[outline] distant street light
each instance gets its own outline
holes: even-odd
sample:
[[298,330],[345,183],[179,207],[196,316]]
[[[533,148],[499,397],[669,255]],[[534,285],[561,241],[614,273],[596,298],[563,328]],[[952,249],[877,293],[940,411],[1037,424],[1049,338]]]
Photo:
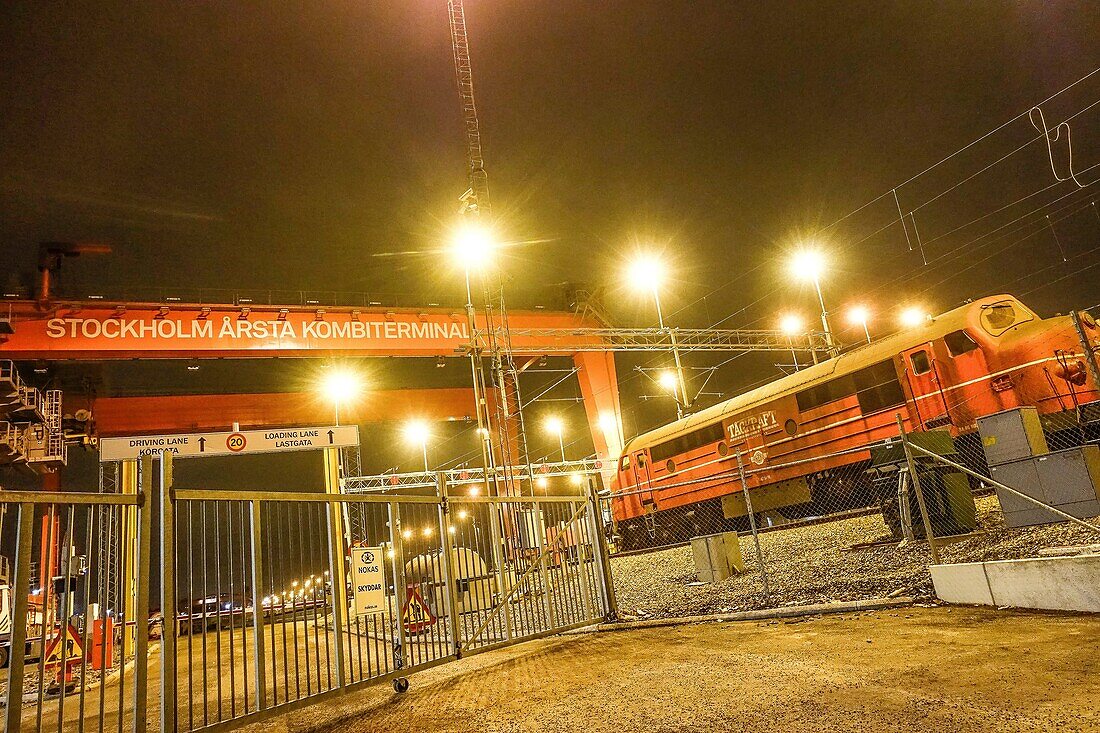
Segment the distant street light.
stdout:
[[633,261],[628,268],[628,278],[631,285],[638,290],[649,293],[653,296],[657,312],[659,328],[663,331],[668,330],[678,386],[672,393],[676,396],[677,418],[682,417],[685,409],[689,406],[685,379],[679,351],[675,329],[666,329],[660,298],[660,287],[664,280],[665,274],[664,264],[654,256],[644,255]]
[[869,345],[872,341],[868,327],[869,313],[867,308],[863,306],[856,306],[851,308],[848,315],[850,323],[862,326],[865,333],[866,341]]
[[928,319],[928,315],[924,309],[916,306],[906,308],[901,312],[900,319],[902,326],[910,328],[920,325]]
[[335,410],[335,424],[339,426],[339,408],[341,402],[347,402],[357,396],[361,390],[361,381],[355,373],[349,371],[333,369],[325,374],[322,385],[322,389],[327,398],[333,402]]
[[793,339],[796,335],[800,335],[804,333],[804,324],[799,316],[792,314],[786,314],[780,318],[780,329],[787,337],[790,348],[795,370],[799,370],[799,365]]
[[566,457],[563,439],[564,424],[560,417],[554,416],[550,416],[545,421],[544,425],[548,433],[556,435],[558,439],[562,463],[566,462]]
[[831,355],[835,355],[837,351],[828,319],[828,315],[820,284],[820,279],[825,269],[825,258],[819,251],[812,249],[805,249],[795,254],[791,262],[791,272],[798,279],[811,281],[814,285],[821,309],[821,319],[826,345]]
[[423,454],[424,470],[425,473],[430,472],[427,450],[427,443],[431,436],[430,430],[428,426],[424,421],[418,420],[408,422],[404,429],[404,434],[407,440],[412,444],[420,446]]

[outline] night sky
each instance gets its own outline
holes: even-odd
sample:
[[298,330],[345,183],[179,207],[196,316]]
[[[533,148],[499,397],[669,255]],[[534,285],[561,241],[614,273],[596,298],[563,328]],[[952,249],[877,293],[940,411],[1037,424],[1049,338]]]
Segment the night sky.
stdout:
[[[503,262],[513,305],[547,302],[550,286],[570,280],[601,288],[609,309],[623,324],[652,325],[652,306],[623,287],[622,264],[639,247],[661,251],[673,270],[663,299],[671,322],[683,326],[772,327],[787,309],[814,316],[811,293],[790,281],[783,261],[801,239],[816,238],[831,257],[824,293],[834,311],[862,299],[879,315],[871,329],[885,331],[902,302],[921,302],[936,312],[989,292],[1011,291],[1044,314],[1100,304],[1100,212],[1096,208],[1100,163],[1100,103],[1100,72],[1042,105],[1050,125],[1071,116],[1074,166],[1085,189],[1053,178],[1044,143],[1024,116],[923,176],[921,171],[1100,67],[1100,12],[1094,2],[743,2],[468,0],[467,12],[496,229],[515,246]],[[444,0],[332,1],[304,3],[6,2],[0,12],[0,256],[8,288],[31,283],[37,241],[78,239],[109,242],[113,256],[65,262],[62,285],[68,292],[122,295],[160,286],[423,293],[424,301],[457,295],[462,282],[440,251],[456,219],[457,197],[466,189],[463,142]],[[243,373],[262,391],[294,388],[282,378],[300,368],[262,362],[229,376],[225,368],[186,373],[179,363],[98,370],[109,394],[237,390]],[[619,362],[628,435],[672,417],[669,400],[638,401],[652,390],[630,368],[662,356]],[[740,358],[722,367],[707,389],[727,394],[777,374],[774,356]],[[364,461],[373,470],[418,462],[388,428],[375,431]],[[907,243],[890,190],[895,187],[903,211],[912,211],[929,265]],[[403,366],[387,361],[370,366],[380,386],[401,381]],[[422,385],[460,381],[461,370],[417,369]],[[564,412],[580,432],[580,406],[556,401],[531,413]],[[1054,152],[1062,176],[1066,168],[1064,135]],[[538,433],[536,456],[554,448]],[[591,450],[587,437],[577,436],[576,454]],[[572,384],[550,396],[573,397]]]

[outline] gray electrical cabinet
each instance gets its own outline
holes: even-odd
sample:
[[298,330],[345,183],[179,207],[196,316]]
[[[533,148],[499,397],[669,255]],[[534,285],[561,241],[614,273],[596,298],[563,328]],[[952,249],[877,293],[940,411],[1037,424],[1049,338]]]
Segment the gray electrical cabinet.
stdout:
[[978,426],[988,465],[997,465],[1048,453],[1048,447],[1037,411],[1034,407],[1019,407],[978,418]]
[[[1100,446],[1088,445],[991,466],[991,475],[993,479],[1022,493],[1077,518],[1100,516]],[[1015,527],[1062,521],[1066,519],[1011,492],[998,488],[997,493],[1008,526]]]

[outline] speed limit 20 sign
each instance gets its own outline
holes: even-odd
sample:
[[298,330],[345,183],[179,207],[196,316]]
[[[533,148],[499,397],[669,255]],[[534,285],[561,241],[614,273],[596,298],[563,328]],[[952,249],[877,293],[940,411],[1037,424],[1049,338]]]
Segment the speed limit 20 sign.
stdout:
[[229,451],[236,453],[244,450],[247,444],[247,439],[241,432],[235,432],[226,437],[226,445]]

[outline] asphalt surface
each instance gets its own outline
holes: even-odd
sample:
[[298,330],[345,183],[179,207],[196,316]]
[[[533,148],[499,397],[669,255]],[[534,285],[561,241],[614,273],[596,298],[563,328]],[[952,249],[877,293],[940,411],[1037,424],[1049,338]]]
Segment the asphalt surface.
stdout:
[[[1034,613],[958,608],[907,608],[846,615],[754,622],[697,624],[606,633],[585,633],[549,638],[475,656],[410,675],[411,689],[401,696],[382,683],[249,726],[252,731],[360,733],[401,731],[611,733],[711,730],[844,731],[1067,731],[1100,731],[1100,616]],[[150,687],[149,723],[156,726],[160,645],[153,644],[148,662]],[[214,699],[218,676],[226,689],[233,662],[226,657],[201,684]],[[106,686],[106,728],[117,726],[118,686],[115,679]],[[181,730],[202,722],[197,705],[188,717],[185,690],[181,689]],[[97,730],[98,688],[89,694],[89,730]],[[56,729],[56,700],[44,709],[45,730]],[[70,697],[64,729],[75,729],[76,705]],[[23,709],[25,724],[34,725],[34,705]],[[244,707],[239,677],[235,698]],[[132,688],[132,669],[127,675],[127,695]],[[181,670],[188,653],[180,649]]]
[[811,731],[953,731],[1100,731],[1100,618],[963,608],[910,608],[851,615],[746,623],[706,624],[553,638],[471,658],[411,676],[411,691],[397,696],[386,688],[375,688],[283,718],[263,730],[358,732],[395,731],[613,733],[734,730]]

